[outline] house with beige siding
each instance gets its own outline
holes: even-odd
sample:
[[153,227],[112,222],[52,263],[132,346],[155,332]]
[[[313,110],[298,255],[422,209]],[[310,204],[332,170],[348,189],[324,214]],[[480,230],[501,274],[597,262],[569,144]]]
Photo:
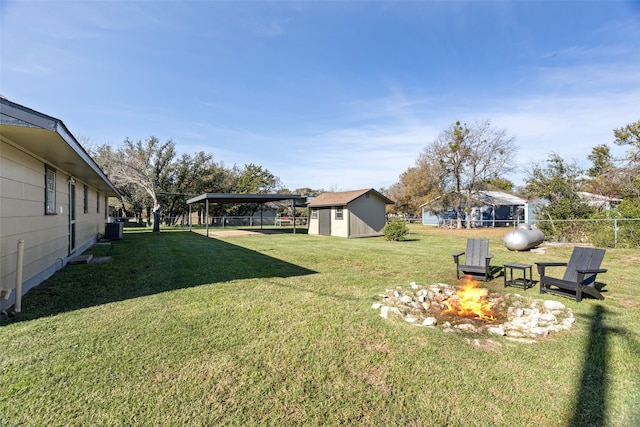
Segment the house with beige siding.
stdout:
[[369,188],[360,190],[324,193],[309,201],[307,205],[309,209],[309,217],[308,234],[353,238],[379,236],[383,234],[383,230],[386,223],[386,204],[394,204],[394,202],[374,189]]
[[108,215],[108,196],[120,197],[117,189],[60,120],[0,97],[0,302],[3,309],[9,307],[16,298],[17,277],[23,276],[17,287],[22,287],[22,295],[66,265],[70,258],[81,253],[96,242],[99,234],[104,233]]

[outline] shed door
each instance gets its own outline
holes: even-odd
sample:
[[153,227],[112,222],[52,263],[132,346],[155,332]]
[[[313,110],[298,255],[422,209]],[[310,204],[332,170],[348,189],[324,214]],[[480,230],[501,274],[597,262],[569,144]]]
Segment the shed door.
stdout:
[[319,226],[319,230],[319,235],[331,236],[331,208],[325,208],[323,209],[319,209],[318,216]]

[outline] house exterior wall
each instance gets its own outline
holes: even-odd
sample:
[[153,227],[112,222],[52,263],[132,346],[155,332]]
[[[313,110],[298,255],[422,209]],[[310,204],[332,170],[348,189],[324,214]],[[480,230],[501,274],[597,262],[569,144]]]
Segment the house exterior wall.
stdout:
[[365,194],[349,203],[349,233],[348,237],[365,237],[378,236],[383,234],[383,230],[386,223],[386,215],[385,202],[375,195]]
[[[472,227],[508,227],[514,225],[514,223],[523,222],[528,223],[533,217],[530,212],[530,203],[524,203],[524,205],[503,205],[474,207],[471,214]],[[456,212],[452,209],[440,214],[434,214],[429,211],[427,207],[422,207],[422,224],[427,225],[442,226],[445,220],[455,221],[457,217]],[[463,223],[466,222],[467,215],[463,213]],[[522,213],[516,215],[518,209],[522,209]]]
[[[70,254],[69,175],[55,164],[50,164],[4,140],[0,140],[0,289],[15,289],[18,240],[24,240],[23,274],[23,293],[36,286],[66,264]],[[106,206],[104,196],[100,195],[95,188],[88,187],[88,200],[87,213],[84,212],[84,183],[76,180],[76,208],[75,253],[80,253],[97,241],[97,233],[104,233],[105,213]],[[56,169],[55,192],[55,214],[45,214],[45,164]],[[16,292],[12,292],[10,301],[14,300]],[[98,212],[98,197],[101,198]]]

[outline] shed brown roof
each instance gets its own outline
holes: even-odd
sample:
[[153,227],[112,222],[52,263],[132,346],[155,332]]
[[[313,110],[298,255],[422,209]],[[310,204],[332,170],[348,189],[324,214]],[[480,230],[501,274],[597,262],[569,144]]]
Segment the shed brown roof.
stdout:
[[310,201],[306,204],[310,207],[337,206],[343,206],[360,197],[368,193],[372,193],[384,200],[385,204],[393,204],[396,203],[374,189],[368,188],[369,189],[354,190],[350,191],[338,192],[323,193]]

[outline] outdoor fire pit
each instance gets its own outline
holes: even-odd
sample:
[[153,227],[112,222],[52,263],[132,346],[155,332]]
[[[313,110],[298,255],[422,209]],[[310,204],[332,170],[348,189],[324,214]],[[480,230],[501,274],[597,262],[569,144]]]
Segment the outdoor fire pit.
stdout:
[[487,289],[480,288],[477,283],[468,276],[461,287],[455,287],[445,284],[436,284],[424,286],[412,282],[408,289],[399,288],[381,293],[382,302],[373,304],[373,308],[378,310],[383,318],[398,317],[413,325],[425,327],[441,327],[446,332],[463,332],[496,334],[512,339],[532,342],[536,339],[547,336],[551,333],[570,329],[575,321],[572,311],[560,302],[551,300],[529,299],[517,294],[489,293]]

